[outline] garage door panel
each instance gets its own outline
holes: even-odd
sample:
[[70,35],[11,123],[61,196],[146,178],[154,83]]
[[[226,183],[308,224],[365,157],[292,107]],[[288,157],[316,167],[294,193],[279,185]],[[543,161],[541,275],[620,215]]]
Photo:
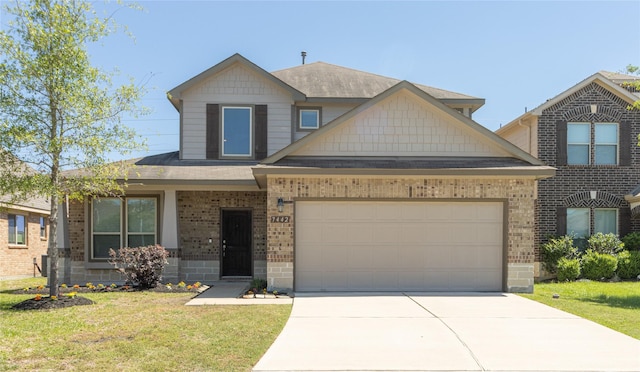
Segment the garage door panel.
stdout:
[[376,249],[372,249],[372,267],[378,269],[383,269],[387,268],[392,270],[396,270],[398,266],[398,247],[394,245],[389,245],[391,246],[377,247]]
[[426,251],[423,246],[415,245],[403,245],[401,249],[399,249],[398,256],[398,266],[400,270],[407,269],[424,269],[425,265],[426,255]]
[[396,291],[400,289],[399,282],[399,273],[395,271],[381,271],[376,273],[372,278],[372,286],[375,290],[384,291]]
[[348,287],[354,290],[365,291],[369,291],[373,290],[373,283],[372,283],[374,275],[373,271],[350,271],[347,276],[348,280]]
[[502,289],[503,204],[496,202],[411,202],[330,201],[326,202],[296,202],[296,231],[295,262],[296,290],[361,291],[374,290],[457,291],[498,291]]

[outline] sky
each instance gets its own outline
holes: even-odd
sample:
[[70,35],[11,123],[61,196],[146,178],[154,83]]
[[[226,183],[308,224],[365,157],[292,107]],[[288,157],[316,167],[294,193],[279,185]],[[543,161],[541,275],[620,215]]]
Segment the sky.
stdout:
[[[112,159],[131,158],[179,150],[179,116],[166,97],[166,92],[237,52],[269,72],[301,65],[301,51],[307,51],[306,63],[320,61],[486,99],[485,105],[474,113],[473,120],[493,131],[600,70],[620,72],[629,64],[640,65],[640,1],[279,1],[138,1],[144,9],[139,11],[100,2],[93,3],[98,12],[113,13],[117,22],[128,27],[134,39],[121,33],[111,35],[100,43],[88,47],[93,63],[107,70],[119,69],[121,80],[131,76],[136,82],[146,82],[147,93],[139,103],[152,111],[149,115],[135,119],[125,118],[125,123],[147,140],[148,148],[125,156],[113,154]],[[2,16],[0,26],[4,29],[6,21]]]

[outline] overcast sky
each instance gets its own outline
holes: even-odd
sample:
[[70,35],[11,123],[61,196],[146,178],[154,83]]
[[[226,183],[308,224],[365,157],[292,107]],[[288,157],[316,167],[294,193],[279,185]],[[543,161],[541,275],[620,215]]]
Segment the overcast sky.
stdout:
[[[484,98],[487,103],[473,115],[474,120],[493,130],[558,94],[600,70],[621,71],[629,64],[640,65],[640,1],[411,1],[340,1],[232,2],[210,1],[140,1],[144,11],[121,9],[115,13],[116,21],[129,27],[136,41],[121,35],[112,35],[101,44],[89,47],[94,63],[108,69],[115,68],[139,81],[149,80],[149,92],[141,103],[153,110],[151,115],[126,122],[149,141],[149,150],[128,156],[135,157],[178,150],[178,114],[166,98],[167,91],[237,52],[268,71],[274,71],[301,64],[300,51],[307,51],[307,63],[320,61]],[[114,9],[114,5],[95,2],[97,10]],[[0,21],[4,29],[6,21],[4,16]]]

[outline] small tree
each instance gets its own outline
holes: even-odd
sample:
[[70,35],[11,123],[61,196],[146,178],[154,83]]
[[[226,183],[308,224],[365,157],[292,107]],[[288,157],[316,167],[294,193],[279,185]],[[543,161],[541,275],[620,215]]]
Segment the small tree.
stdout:
[[161,280],[164,268],[167,263],[168,252],[161,245],[153,245],[144,247],[130,248],[120,248],[117,252],[110,248],[109,254],[110,258],[109,263],[113,265],[126,279],[131,284],[137,284],[142,289],[155,288]]
[[[77,200],[89,195],[121,194],[124,186],[115,180],[126,178],[127,167],[123,164],[108,163],[107,154],[113,150],[125,154],[141,146],[131,129],[121,124],[122,113],[136,114],[142,111],[134,105],[143,93],[142,88],[132,83],[113,88],[111,81],[113,75],[91,66],[86,48],[87,44],[96,42],[117,30],[118,26],[111,17],[99,18],[95,13],[90,2],[71,0],[16,0],[13,6],[8,6],[3,10],[12,17],[5,32],[0,30],[0,165],[0,194],[14,195],[14,200],[31,196],[44,196],[50,200],[50,235],[48,240],[50,295],[58,295],[58,262],[57,229],[59,215],[58,206],[66,195]],[[67,168],[84,168],[83,172],[72,178],[63,178],[61,172]],[[31,166],[36,172],[24,172],[24,164]]]

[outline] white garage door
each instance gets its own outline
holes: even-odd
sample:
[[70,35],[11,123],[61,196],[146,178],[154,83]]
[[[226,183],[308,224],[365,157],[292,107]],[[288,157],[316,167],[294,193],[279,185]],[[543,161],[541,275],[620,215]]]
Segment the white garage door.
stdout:
[[499,202],[450,202],[352,201],[346,202],[300,201],[295,204],[295,289],[299,291],[502,291],[503,265],[503,204]]

